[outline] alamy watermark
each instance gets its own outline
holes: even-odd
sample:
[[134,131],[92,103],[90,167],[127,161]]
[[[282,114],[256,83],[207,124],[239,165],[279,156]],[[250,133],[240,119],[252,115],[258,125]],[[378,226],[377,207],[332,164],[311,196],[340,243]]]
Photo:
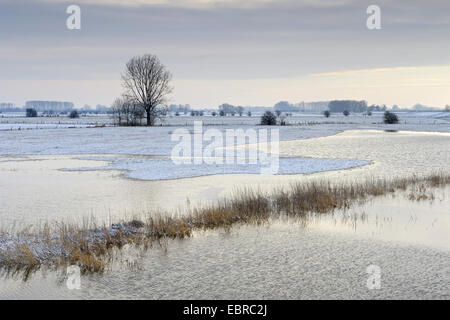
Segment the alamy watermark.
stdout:
[[377,289],[381,289],[381,268],[377,265],[370,265],[366,268],[366,272],[370,275],[369,276],[366,283],[368,289],[371,290]]
[[193,133],[185,128],[180,128],[173,131],[171,135],[171,141],[178,142],[172,150],[171,155],[172,162],[177,165],[254,165],[260,167],[260,174],[274,174],[278,173],[279,167],[279,130],[277,129],[229,129],[221,130],[213,128],[204,131],[202,121],[194,121]]
[[77,5],[71,5],[67,7],[66,12],[69,16],[66,21],[66,25],[67,29],[72,30],[80,30],[81,28],[81,8]]
[[67,276],[66,285],[69,290],[80,290],[81,288],[81,272],[80,267],[75,265],[72,265],[67,268],[66,273]]
[[[81,8],[77,5],[72,4],[67,7],[66,12],[69,16],[66,21],[66,25],[67,29],[72,30],[81,30]],[[381,29],[381,8],[377,5],[371,5],[367,7],[366,12],[369,15],[366,21],[366,25],[369,30],[377,30]]]
[[366,21],[366,25],[369,30],[377,30],[381,29],[381,10],[379,6],[377,5],[371,5],[367,8],[366,12],[369,16]]

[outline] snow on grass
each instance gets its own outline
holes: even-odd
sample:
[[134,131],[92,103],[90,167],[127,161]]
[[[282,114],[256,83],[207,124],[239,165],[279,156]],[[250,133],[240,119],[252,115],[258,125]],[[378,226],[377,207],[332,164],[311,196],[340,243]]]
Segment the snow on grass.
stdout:
[[90,128],[95,127],[95,125],[83,124],[53,124],[49,123],[39,124],[26,123],[22,124],[18,123],[5,124],[5,123],[1,124],[0,122],[0,131],[11,131],[18,130],[16,131],[27,130],[50,129],[61,129],[84,128]]

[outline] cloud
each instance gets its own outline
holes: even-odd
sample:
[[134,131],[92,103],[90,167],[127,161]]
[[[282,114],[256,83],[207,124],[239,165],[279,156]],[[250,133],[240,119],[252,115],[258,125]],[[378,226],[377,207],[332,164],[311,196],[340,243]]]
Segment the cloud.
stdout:
[[[366,100],[370,103],[406,106],[411,106],[419,102],[429,105],[443,106],[450,101],[450,65],[442,65],[365,69],[331,73],[314,74],[296,77],[241,79],[229,79],[175,78],[173,84],[175,89],[171,98],[172,103],[189,103],[196,107],[216,107],[222,103],[226,102],[239,105],[263,105],[270,106],[281,100],[287,100],[292,102],[340,99],[351,99]],[[88,80],[84,79],[78,80],[0,80],[0,86],[3,90],[3,99],[21,104],[26,100],[38,99],[47,100],[66,100],[75,102],[78,107],[87,103],[91,105],[111,103],[121,92],[121,85],[119,77],[115,78]]]
[[325,77],[336,76],[340,77],[347,76],[351,76],[370,75],[368,74],[377,75],[375,74],[381,75],[390,73],[405,74],[413,74],[418,72],[423,73],[436,73],[436,72],[449,75],[450,78],[450,73],[445,73],[450,71],[450,64],[446,64],[442,65],[437,65],[415,66],[402,66],[383,68],[360,69],[356,70],[347,70],[335,72],[330,72],[316,73],[309,75],[315,77]]
[[[446,0],[418,1],[376,0],[382,9],[382,30],[368,31],[366,25],[366,8],[373,0],[240,0],[128,0],[0,0],[0,44],[0,79],[3,99],[65,98],[82,104],[84,99],[90,104],[111,102],[120,89],[119,79],[125,63],[132,56],[147,53],[155,53],[174,74],[175,84],[174,98],[177,102],[203,106],[213,106],[225,101],[240,104],[260,104],[269,105],[283,99],[296,100],[322,100],[330,98],[366,98],[377,103],[406,103],[421,101],[427,104],[438,104],[450,99],[448,87],[450,70],[450,43],[448,39],[450,24],[448,17],[450,2]],[[73,3],[80,4],[82,11],[82,30],[72,31],[66,29],[66,7]]]

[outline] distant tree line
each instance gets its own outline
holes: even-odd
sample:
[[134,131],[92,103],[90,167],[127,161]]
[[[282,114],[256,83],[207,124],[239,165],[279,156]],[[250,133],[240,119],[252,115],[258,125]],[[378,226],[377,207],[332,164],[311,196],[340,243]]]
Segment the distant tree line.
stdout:
[[229,115],[234,116],[237,114],[240,116],[242,116],[244,112],[244,108],[241,106],[234,106],[230,104],[225,103],[219,106],[219,113],[222,117],[223,116]]
[[189,104],[183,105],[180,104],[180,105],[171,104],[167,110],[178,115],[183,114],[187,115],[186,114],[190,113],[191,109],[191,108]]
[[190,114],[192,116],[202,116],[204,115],[204,111],[202,110],[192,110]]
[[372,105],[367,107],[367,111],[368,115],[369,113],[378,111],[378,112],[382,111],[386,111],[387,109],[386,105],[381,106],[377,105]]
[[31,109],[35,109],[36,111],[41,112],[47,111],[64,112],[62,111],[68,112],[74,108],[74,104],[72,102],[58,101],[26,101],[25,106],[25,108]]
[[328,110],[331,112],[338,113],[342,113],[345,111],[358,113],[367,111],[367,103],[366,101],[346,100],[334,100],[329,102],[328,106]]

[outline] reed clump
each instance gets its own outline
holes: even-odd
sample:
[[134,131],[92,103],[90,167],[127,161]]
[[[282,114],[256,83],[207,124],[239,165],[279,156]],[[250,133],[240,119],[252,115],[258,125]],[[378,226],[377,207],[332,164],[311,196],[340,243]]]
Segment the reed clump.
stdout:
[[343,183],[332,183],[328,181],[314,181],[294,184],[285,190],[281,189],[266,193],[247,189],[239,191],[231,198],[222,200],[216,204],[192,209],[183,215],[173,216],[168,214],[150,215],[143,221],[136,219],[128,222],[99,227],[94,224],[79,226],[60,223],[52,227],[46,224],[36,231],[26,230],[12,234],[4,231],[0,233],[0,268],[12,273],[22,271],[27,279],[29,274],[43,266],[60,267],[75,265],[79,266],[82,273],[102,273],[113,258],[113,252],[126,246],[134,246],[146,249],[154,243],[163,243],[168,239],[183,239],[191,237],[195,231],[223,228],[227,229],[237,224],[261,224],[284,216],[302,218],[307,217],[311,214],[322,214],[331,213],[336,210],[348,208],[352,205],[369,199],[398,191],[410,191],[408,199],[418,201],[432,198],[432,188],[444,187],[450,184],[450,174],[438,173],[423,177],[416,176],[393,179],[367,179],[360,183],[353,184]]

